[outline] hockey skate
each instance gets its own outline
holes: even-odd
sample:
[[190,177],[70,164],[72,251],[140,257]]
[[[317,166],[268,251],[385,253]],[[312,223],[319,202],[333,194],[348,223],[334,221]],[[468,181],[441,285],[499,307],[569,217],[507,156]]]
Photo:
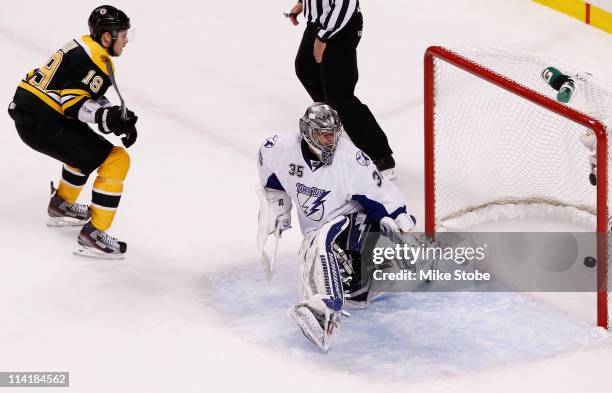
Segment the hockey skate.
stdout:
[[297,323],[305,337],[316,345],[322,352],[327,353],[332,345],[331,336],[335,329],[339,328],[339,324],[338,317],[341,313],[331,312],[327,308],[325,315],[318,316],[308,307],[304,304],[297,304],[289,309],[288,313]]
[[94,258],[107,259],[124,259],[127,248],[127,243],[119,241],[115,238],[110,236],[104,231],[99,230],[90,223],[86,223],[83,227],[78,236],[78,242],[79,246],[74,252],[75,255]]
[[80,226],[85,224],[90,218],[89,208],[86,204],[70,203],[57,195],[57,189],[54,188],[53,182],[51,182],[51,196],[48,208],[48,212],[49,218],[47,222],[47,226],[52,227],[75,226]]

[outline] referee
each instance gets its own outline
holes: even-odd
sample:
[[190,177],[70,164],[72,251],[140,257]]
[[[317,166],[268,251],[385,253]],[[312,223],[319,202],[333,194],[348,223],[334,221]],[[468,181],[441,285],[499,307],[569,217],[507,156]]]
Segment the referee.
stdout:
[[356,50],[362,36],[363,19],[359,5],[359,0],[299,0],[287,15],[294,25],[298,25],[297,17],[302,13],[307,20],[307,24],[295,61],[296,74],[314,102],[326,102],[338,112],[345,129],[356,146],[368,154],[381,172],[389,178],[395,178],[394,168],[395,164],[387,137],[368,108],[355,96],[354,92],[358,77],[357,55]]

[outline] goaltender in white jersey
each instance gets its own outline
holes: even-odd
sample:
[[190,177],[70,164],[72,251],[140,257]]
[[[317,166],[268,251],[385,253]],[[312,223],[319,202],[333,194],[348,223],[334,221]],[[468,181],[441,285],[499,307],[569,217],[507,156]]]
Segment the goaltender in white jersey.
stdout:
[[399,213],[406,213],[405,200],[397,188],[391,181],[385,181],[370,158],[360,150],[346,137],[339,137],[332,164],[326,165],[310,150],[309,146],[299,134],[291,135],[276,135],[267,139],[260,150],[260,177],[264,187],[286,192],[296,206],[301,230],[304,236],[315,230],[319,229],[326,223],[336,217],[359,211],[365,211],[369,218],[376,222],[386,216],[396,217]]
[[258,244],[261,251],[270,234],[277,237],[291,226],[291,206],[295,203],[304,240],[299,253],[301,302],[291,308],[289,313],[295,319],[305,336],[325,352],[330,349],[331,335],[343,310],[352,273],[356,274],[355,262],[360,260],[360,239],[370,226],[383,232],[408,232],[414,228],[414,218],[407,214],[404,198],[393,183],[384,179],[368,156],[357,148],[347,137],[341,137],[343,129],[337,113],[326,104],[314,103],[300,120],[300,133],[269,137],[260,148],[258,164],[261,184],[258,194],[261,202],[259,219]]

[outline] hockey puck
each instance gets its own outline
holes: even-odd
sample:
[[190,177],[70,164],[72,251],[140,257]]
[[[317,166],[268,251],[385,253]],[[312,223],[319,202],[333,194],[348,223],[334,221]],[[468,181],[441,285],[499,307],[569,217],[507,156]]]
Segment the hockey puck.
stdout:
[[592,185],[595,186],[597,185],[597,182],[596,175],[592,173],[589,176],[589,180]]
[[596,259],[592,257],[588,256],[584,258],[584,265],[589,268],[592,268],[596,266]]

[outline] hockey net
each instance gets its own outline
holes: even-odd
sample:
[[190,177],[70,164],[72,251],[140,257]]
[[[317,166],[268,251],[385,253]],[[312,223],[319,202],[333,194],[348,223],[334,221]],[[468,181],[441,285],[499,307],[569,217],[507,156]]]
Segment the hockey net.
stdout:
[[[531,215],[552,215],[582,222],[592,231],[607,235],[610,227],[608,165],[610,158],[608,146],[608,132],[612,127],[612,87],[591,75],[560,63],[533,56],[487,49],[450,49],[432,46],[425,54],[425,177],[426,231],[464,230],[472,225],[500,217],[509,218]],[[609,327],[608,296],[608,236],[598,236],[598,268],[597,318],[599,327]],[[568,105],[556,101],[557,92],[542,79],[542,71],[552,65],[575,80],[575,90]],[[597,138],[596,150],[588,150],[580,139],[591,131]],[[596,154],[597,185],[590,184],[589,177],[593,171],[589,157]]]

